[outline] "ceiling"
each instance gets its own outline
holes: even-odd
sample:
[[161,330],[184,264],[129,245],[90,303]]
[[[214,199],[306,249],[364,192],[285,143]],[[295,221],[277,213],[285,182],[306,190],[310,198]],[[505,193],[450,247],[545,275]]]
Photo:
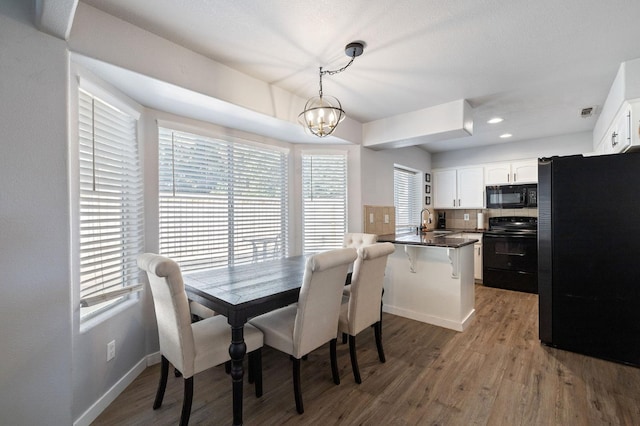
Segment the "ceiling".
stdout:
[[[328,69],[340,68],[348,62],[343,46],[352,41],[364,41],[365,50],[344,73],[323,77],[324,94],[338,97],[349,117],[364,123],[466,98],[473,108],[474,136],[432,142],[421,146],[431,153],[592,130],[598,115],[581,119],[580,109],[591,106],[602,106],[620,63],[640,57],[640,0],[459,0],[455,1],[415,0],[372,1],[368,0],[81,0],[90,5],[251,76],[280,87],[303,98],[318,95],[318,66]],[[495,115],[505,119],[502,123],[491,125],[485,122]],[[512,133],[511,139],[500,139],[502,133]]]

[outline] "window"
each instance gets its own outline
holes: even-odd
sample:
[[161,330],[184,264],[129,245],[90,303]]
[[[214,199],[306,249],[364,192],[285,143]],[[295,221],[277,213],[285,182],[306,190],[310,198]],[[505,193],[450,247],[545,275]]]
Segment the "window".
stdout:
[[398,166],[394,166],[394,204],[396,211],[396,232],[399,233],[410,231],[420,224],[419,216],[420,212],[421,182],[421,177],[420,173]]
[[165,128],[159,128],[159,237],[160,253],[177,261],[184,271],[248,263],[287,256],[287,228],[288,194],[287,152],[281,149],[217,139]]
[[302,154],[302,161],[303,229],[303,254],[309,254],[341,247],[347,227],[347,158],[345,154],[314,155]]
[[78,132],[79,188],[79,208],[78,219],[81,318],[100,312],[124,300],[124,295],[139,288],[139,271],[135,259],[144,250],[143,227],[143,180],[138,152],[137,129],[137,118],[107,103],[81,88],[78,94],[79,127]]

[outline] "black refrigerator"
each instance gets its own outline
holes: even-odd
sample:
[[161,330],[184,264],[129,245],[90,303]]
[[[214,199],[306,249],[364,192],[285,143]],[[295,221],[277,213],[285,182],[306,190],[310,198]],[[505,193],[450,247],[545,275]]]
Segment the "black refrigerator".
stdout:
[[575,156],[544,158],[539,159],[538,208],[538,279],[539,301],[539,335],[541,342],[554,347],[640,367],[640,152],[587,157]]

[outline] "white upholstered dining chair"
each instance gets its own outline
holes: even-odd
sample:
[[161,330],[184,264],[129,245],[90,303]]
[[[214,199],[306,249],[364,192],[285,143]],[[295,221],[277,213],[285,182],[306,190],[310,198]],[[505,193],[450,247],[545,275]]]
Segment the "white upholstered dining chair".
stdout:
[[385,271],[388,256],[396,250],[392,243],[379,243],[371,245],[363,246],[357,250],[358,256],[354,265],[350,293],[343,297],[339,322],[339,332],[349,336],[349,349],[353,373],[356,383],[362,383],[356,355],[356,335],[368,327],[373,325],[378,354],[380,362],[385,363],[385,358],[382,343],[381,301]]
[[[231,329],[225,317],[218,315],[193,323],[180,269],[177,263],[168,258],[150,253],[138,255],[137,262],[138,266],[147,273],[152,294],[158,329],[161,356],[161,375],[153,409],[157,409],[161,406],[167,382],[169,362],[181,373],[184,379],[184,395],[180,425],[187,425],[189,420],[193,395],[193,378],[195,374],[230,360],[229,347],[231,340]],[[261,350],[264,335],[258,330],[247,323],[244,329],[244,337],[249,355],[249,367],[255,380],[256,397],[262,395]]]
[[[358,249],[363,246],[377,243],[378,234],[362,233],[345,233],[343,240],[343,248],[353,248]],[[345,283],[344,294],[348,295],[350,290],[350,286],[352,271],[349,271],[346,278]]]
[[189,300],[189,305],[190,311],[192,316],[194,316],[199,320],[208,318],[218,315],[215,311],[195,301]]
[[326,343],[330,341],[330,354],[333,379],[335,384],[340,384],[336,354],[337,331],[344,281],[349,265],[358,257],[354,248],[342,248],[321,253],[311,256],[307,259],[298,303],[261,315],[250,320],[249,322],[264,333],[264,343],[291,356],[293,363],[293,380],[296,408],[299,414],[304,413],[300,381],[300,361],[302,357]]
[[364,233],[345,233],[343,240],[343,247],[348,248],[355,248],[357,249],[365,245],[376,244],[378,236],[376,234]]

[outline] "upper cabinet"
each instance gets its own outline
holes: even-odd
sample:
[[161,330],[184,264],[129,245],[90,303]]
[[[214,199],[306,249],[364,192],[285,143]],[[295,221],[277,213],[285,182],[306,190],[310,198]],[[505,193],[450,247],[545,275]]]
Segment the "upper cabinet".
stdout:
[[533,183],[537,183],[538,177],[538,159],[529,159],[519,161],[500,163],[492,163],[484,165],[484,175],[485,185],[499,185],[510,184]]
[[634,128],[638,129],[640,106],[640,102],[629,103],[625,101],[602,138],[598,146],[597,152],[600,154],[609,154],[625,152],[633,147],[639,146],[640,142],[638,136],[633,130]]
[[610,154],[626,152],[640,148],[640,78],[640,58],[620,63],[618,71],[597,119],[593,131],[594,153],[599,154]]
[[467,209],[484,208],[484,172],[482,167],[464,167],[466,168],[433,170],[434,188],[434,208],[446,209],[459,208]]

